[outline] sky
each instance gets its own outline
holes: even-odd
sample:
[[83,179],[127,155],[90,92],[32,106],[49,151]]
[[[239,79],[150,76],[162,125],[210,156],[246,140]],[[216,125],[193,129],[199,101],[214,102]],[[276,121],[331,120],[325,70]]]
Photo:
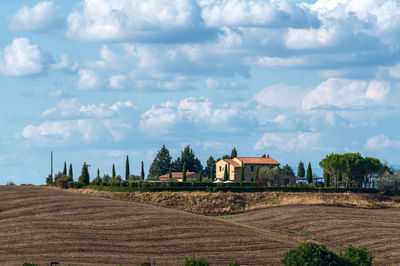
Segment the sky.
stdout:
[[50,151],[54,152],[55,171],[61,171],[65,161],[73,164],[75,179],[79,176],[84,160],[89,164],[92,178],[99,167],[101,174],[110,173],[114,162],[118,174],[124,175],[126,154],[130,157],[131,173],[140,174],[140,162],[144,161],[146,174],[155,154],[164,143],[174,159],[185,146],[189,144],[204,165],[209,156],[220,157],[236,147],[239,156],[247,157],[268,154],[282,164],[288,163],[296,170],[299,161],[310,162],[317,174],[320,160],[330,153],[360,152],[364,156],[374,156],[395,166],[400,166],[400,0],[329,0],[307,1],[271,0],[125,0],[16,1],[6,0],[0,2],[0,185],[12,181],[16,183],[43,184],[50,171]]

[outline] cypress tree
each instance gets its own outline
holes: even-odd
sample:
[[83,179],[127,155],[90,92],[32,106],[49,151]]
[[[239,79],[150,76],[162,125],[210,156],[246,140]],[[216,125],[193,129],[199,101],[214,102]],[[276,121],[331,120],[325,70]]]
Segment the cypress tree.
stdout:
[[228,173],[227,168],[227,164],[225,164],[224,175],[224,181],[227,181],[228,179]]
[[237,151],[235,147],[234,146],[231,152],[231,159],[235,158],[236,156],[237,158]]
[[202,170],[200,170],[199,175],[198,181],[201,182],[202,182]]
[[325,187],[329,187],[330,185],[330,174],[326,171],[324,169],[323,173],[324,181],[324,185]]
[[301,160],[298,165],[298,171],[297,176],[303,178],[305,177],[305,171],[304,164]]
[[256,182],[259,178],[259,169],[257,166],[256,170],[256,174],[255,179]]
[[244,173],[244,166],[242,161],[241,171],[240,180],[242,182],[246,181],[245,180]]
[[98,167],[97,170],[97,178],[100,178],[100,172]]
[[112,176],[113,178],[116,177],[115,166],[113,163],[112,170]]
[[211,165],[210,170],[209,177],[212,182],[214,179],[214,165]]
[[141,180],[144,180],[145,175],[144,170],[144,164],[142,160],[141,165]]
[[90,181],[90,178],[88,170],[88,166],[85,161],[82,167],[81,176],[79,178],[79,182],[83,184],[88,185]]
[[128,154],[126,157],[126,166],[125,177],[125,181],[126,179],[127,181],[130,174],[129,161]]
[[182,181],[185,182],[186,182],[186,162],[184,162],[182,170]]
[[69,169],[69,176],[72,180],[73,178],[73,169],[72,164],[70,164]]
[[169,178],[171,182],[172,180],[172,169],[170,166],[169,173]]
[[66,176],[67,176],[67,167],[66,162],[64,162],[63,175]]
[[310,162],[308,165],[306,177],[308,183],[311,184],[313,180],[312,179],[312,170]]

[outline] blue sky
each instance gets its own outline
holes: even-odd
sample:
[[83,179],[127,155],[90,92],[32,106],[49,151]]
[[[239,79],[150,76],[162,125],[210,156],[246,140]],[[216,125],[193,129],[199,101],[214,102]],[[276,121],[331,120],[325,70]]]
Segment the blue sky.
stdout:
[[55,170],[61,170],[64,161],[73,164],[75,177],[79,176],[83,161],[90,163],[92,176],[99,167],[102,173],[110,173],[114,162],[118,173],[123,174],[125,156],[130,155],[132,171],[138,175],[140,162],[144,160],[146,171],[160,145],[165,144],[175,159],[188,143],[204,164],[209,156],[219,157],[236,147],[240,156],[260,156],[266,152],[283,164],[287,163],[296,168],[299,161],[311,162],[315,169],[325,155],[334,152],[359,152],[365,156],[374,156],[395,166],[399,165],[400,131],[399,122],[400,106],[400,2],[391,0],[330,0],[308,1],[254,0],[95,0],[60,1],[2,1],[0,11],[0,81],[1,87],[0,116],[0,184],[8,182],[42,184],[50,171],[50,151],[55,151]]

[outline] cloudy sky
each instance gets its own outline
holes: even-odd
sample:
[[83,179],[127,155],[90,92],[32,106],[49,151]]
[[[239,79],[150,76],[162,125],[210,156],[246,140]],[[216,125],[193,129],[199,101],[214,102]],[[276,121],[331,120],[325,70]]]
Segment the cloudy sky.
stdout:
[[61,170],[64,161],[73,164],[75,177],[79,175],[83,161],[89,162],[93,176],[97,167],[110,174],[112,163],[116,164],[118,174],[123,174],[125,156],[130,155],[132,171],[138,174],[140,161],[144,160],[146,172],[156,151],[165,143],[175,158],[188,143],[203,163],[210,156],[219,157],[236,147],[240,156],[260,156],[266,152],[283,164],[288,163],[296,168],[298,161],[311,162],[315,169],[327,153],[359,152],[365,156],[374,156],[393,165],[400,165],[400,44],[400,2],[396,0],[323,0],[313,1],[275,0],[112,0],[0,1],[0,87],[0,184],[8,182],[42,184],[50,171],[50,151],[54,151],[56,170]]

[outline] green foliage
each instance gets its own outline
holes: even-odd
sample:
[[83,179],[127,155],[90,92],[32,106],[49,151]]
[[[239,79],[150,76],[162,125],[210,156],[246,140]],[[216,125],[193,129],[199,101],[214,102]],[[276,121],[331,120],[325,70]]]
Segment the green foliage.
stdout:
[[276,166],[271,168],[272,167],[265,166],[267,167],[261,167],[259,170],[259,176],[257,182],[258,185],[263,186],[271,186],[275,180],[279,179],[280,175],[280,171],[279,167]]
[[23,265],[21,266],[38,266],[38,264],[32,263],[25,263],[27,262],[23,263]]
[[346,261],[346,265],[353,266],[368,266],[372,265],[373,257],[365,248],[359,247],[355,247],[349,244],[346,248],[344,253],[340,254],[341,259],[345,261]]
[[185,258],[183,265],[184,266],[209,266],[210,264],[206,259],[202,258],[195,258],[191,259]]
[[85,161],[82,167],[81,175],[78,180],[78,182],[84,184],[84,185],[88,185],[90,181],[90,178],[88,170],[88,166]]
[[202,182],[202,170],[200,170],[198,180],[200,182]]
[[240,263],[237,261],[233,261],[235,262],[231,262],[227,265],[230,266],[240,266]]
[[120,182],[120,186],[123,187],[128,187],[129,186],[129,182],[127,180],[123,180]]
[[115,165],[113,163],[112,168],[112,178],[116,177]]
[[327,171],[323,171],[324,185],[325,187],[329,187],[331,183],[331,179],[330,175]]
[[313,181],[313,177],[312,172],[311,163],[309,163],[307,169],[306,177],[308,184],[311,184]]
[[128,178],[130,174],[129,159],[127,154],[126,159],[126,163],[125,176],[125,180],[128,180]]
[[313,243],[309,242],[305,242],[299,244],[296,248],[292,249],[285,253],[281,261],[282,264],[286,266],[299,266],[303,265],[316,266],[334,265],[353,266],[368,266],[372,265],[373,256],[364,248],[359,247],[347,246],[345,252],[338,255],[333,252],[328,250],[324,245],[320,245]]
[[182,181],[185,182],[186,182],[186,161],[183,165],[182,172]]
[[170,168],[169,171],[169,180],[172,181],[172,168]]
[[181,153],[181,156],[179,157],[172,163],[172,167],[173,171],[177,172],[181,170],[183,168],[183,164],[186,163],[186,169],[193,172],[199,172],[203,168],[201,163],[199,159],[194,155],[193,151],[190,147],[190,145],[187,145]]
[[[400,189],[400,170],[396,170],[392,169],[392,171],[385,171],[380,178],[377,183],[377,187],[379,190],[390,191],[399,191]],[[373,182],[373,186],[375,185]]]
[[145,176],[144,168],[144,164],[142,160],[141,163],[141,180],[144,180]]
[[7,186],[15,186],[16,184],[12,181],[8,181],[7,184]]
[[281,168],[282,172],[284,172],[286,174],[294,176],[295,174],[293,169],[290,165],[286,164]]
[[98,176],[92,180],[91,185],[101,185],[102,180],[101,177]]
[[232,148],[234,149],[232,149],[230,158],[232,159],[236,157],[237,157],[237,151],[235,147]]
[[68,177],[69,176],[73,181],[73,169],[72,164],[70,164],[69,169]]
[[157,178],[161,175],[167,174],[171,166],[171,157],[169,152],[167,148],[163,145],[155,157],[149,169],[149,172],[148,177],[153,178]]
[[66,162],[64,162],[63,175],[67,176],[67,166]]
[[151,266],[151,263],[147,261],[145,261],[141,263],[140,266]]
[[242,161],[240,176],[240,181],[243,182],[245,181],[244,170],[244,165]]
[[296,248],[292,249],[285,253],[281,261],[282,264],[286,266],[303,266],[301,265],[318,266],[341,265],[341,259],[334,253],[330,251],[324,246],[309,242],[304,243],[300,243]]
[[120,186],[120,185],[122,181],[122,179],[120,175],[118,175],[116,176],[111,178],[111,180],[110,184],[113,186]]
[[51,174],[50,173],[46,179],[46,185],[52,185],[53,183],[53,179]]
[[224,181],[227,181],[228,179],[228,175],[227,164],[225,164],[224,173]]
[[206,164],[206,166],[204,170],[205,174],[210,179],[214,179],[215,175],[216,175],[215,168],[216,161],[215,160],[212,155],[207,159]]
[[297,176],[303,178],[305,177],[305,171],[304,164],[301,160],[298,165],[298,169]]

